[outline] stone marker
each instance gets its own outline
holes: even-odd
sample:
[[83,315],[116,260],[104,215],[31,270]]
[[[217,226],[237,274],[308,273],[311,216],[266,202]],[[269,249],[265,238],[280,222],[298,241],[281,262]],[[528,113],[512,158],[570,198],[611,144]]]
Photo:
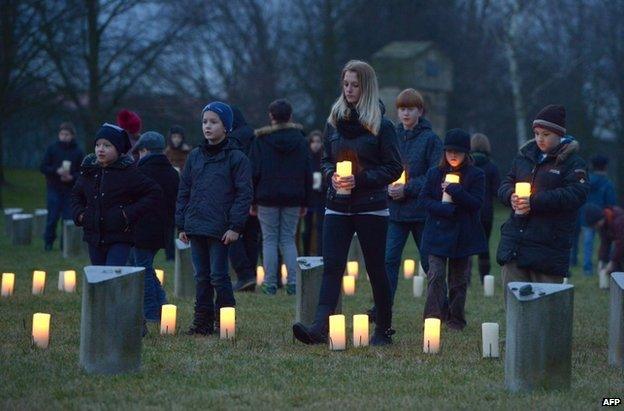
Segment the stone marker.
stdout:
[[[323,257],[300,257],[297,259],[298,265],[296,283],[296,313],[295,322],[301,322],[309,326],[314,320],[318,303],[323,274]],[[335,313],[341,313],[341,302],[342,296],[340,296],[336,308]]]
[[87,373],[106,374],[115,374],[138,371],[141,364],[144,277],[144,267],[136,267],[86,266],[84,270],[80,339],[80,365]]
[[15,213],[10,216],[12,216],[11,225],[12,223],[11,234],[12,245],[30,245],[32,241],[32,234],[33,214],[25,214]]
[[348,261],[358,261],[358,266],[360,278],[367,278],[367,273],[362,250],[359,241],[357,234],[354,234],[349,248],[348,257]]
[[32,232],[33,238],[38,239],[43,237],[45,230],[47,220],[48,212],[46,209],[37,209],[34,211],[33,228]]
[[507,389],[512,392],[530,391],[536,389],[566,389],[570,387],[571,373],[571,351],[572,345],[574,288],[572,285],[540,283],[511,282],[507,286],[505,381]]
[[5,207],[4,212],[5,233],[8,238],[11,238],[12,220],[12,214],[21,213],[23,212],[23,208],[6,208]]
[[84,256],[88,255],[86,248],[86,243],[82,241],[83,233],[82,228],[76,226],[72,220],[63,220],[63,258],[70,258]]
[[195,272],[192,262],[191,249],[190,244],[186,244],[179,239],[175,239],[175,246],[174,283],[174,295],[179,298],[195,298]]
[[624,272],[618,272],[616,273],[611,273],[610,280],[610,305],[609,328],[609,364],[618,367],[624,367]]

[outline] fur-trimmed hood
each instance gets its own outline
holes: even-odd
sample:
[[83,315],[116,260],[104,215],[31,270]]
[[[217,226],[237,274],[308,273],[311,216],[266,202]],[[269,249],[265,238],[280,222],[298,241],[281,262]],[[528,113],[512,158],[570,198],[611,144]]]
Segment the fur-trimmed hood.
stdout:
[[296,123],[289,122],[287,123],[280,123],[273,125],[266,126],[255,130],[254,132],[257,137],[264,136],[275,132],[276,131],[287,129],[292,129],[303,130],[303,125]]
[[561,142],[552,152],[547,154],[545,158],[541,158],[542,153],[534,139],[524,144],[519,150],[520,154],[530,159],[536,163],[540,163],[546,160],[546,158],[554,158],[556,164],[560,164],[566,161],[571,155],[578,153],[580,149],[580,143],[571,136],[567,135],[562,138]]
[[[83,159],[81,166],[81,172],[86,173],[101,167],[97,160],[97,157],[95,153],[91,153]],[[129,155],[123,155],[118,158],[118,160],[106,167],[110,168],[123,169],[127,168],[132,167],[135,162],[133,157]]]

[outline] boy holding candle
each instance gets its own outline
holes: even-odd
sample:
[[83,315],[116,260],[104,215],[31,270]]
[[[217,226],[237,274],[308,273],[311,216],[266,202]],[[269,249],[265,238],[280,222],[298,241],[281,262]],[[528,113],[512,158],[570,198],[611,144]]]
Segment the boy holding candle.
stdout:
[[[480,210],[484,201],[485,187],[485,177],[482,170],[474,166],[470,154],[470,135],[462,129],[452,129],[447,132],[444,143],[444,153],[440,164],[427,172],[426,179],[419,196],[419,202],[428,213],[423,233],[423,249],[429,260],[427,299],[425,305],[424,318],[438,318],[451,329],[462,330],[466,324],[464,310],[466,298],[468,265],[470,256],[484,252],[487,247],[483,228],[480,222]],[[448,263],[448,287],[447,284],[447,261]]]
[[[585,163],[578,154],[579,144],[571,137],[566,135],[565,120],[565,107],[557,105],[548,105],[540,111],[533,123],[535,139],[527,143],[521,148],[499,190],[498,195],[503,204],[512,208],[511,215],[501,228],[501,240],[498,248],[497,259],[502,268],[502,275],[505,288],[508,283],[514,281],[561,283],[568,276],[570,251],[579,209],[584,203],[590,190]],[[515,192],[517,182],[531,183],[530,195],[520,197]]]
[[[239,148],[237,144],[227,138],[227,134],[232,130],[233,116],[232,110],[227,104],[220,102],[212,102],[202,109],[202,128],[205,139],[204,143],[191,151],[182,172],[177,201],[176,214],[176,224],[180,232],[179,237],[185,244],[190,242],[196,282],[196,297],[193,323],[187,333],[189,335],[206,335],[214,333],[215,323],[219,327],[215,313],[219,313],[220,307],[234,307],[235,301],[232,286],[228,271],[228,245],[238,240],[247,220],[252,199],[251,170],[249,160]],[[216,302],[212,300],[216,291]]]

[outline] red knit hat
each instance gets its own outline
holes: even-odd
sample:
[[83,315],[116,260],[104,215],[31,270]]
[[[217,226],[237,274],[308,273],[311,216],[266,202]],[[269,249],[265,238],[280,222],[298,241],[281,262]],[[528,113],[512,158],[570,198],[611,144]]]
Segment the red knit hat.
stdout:
[[120,127],[124,129],[130,134],[136,134],[140,132],[142,127],[142,123],[141,119],[137,113],[130,111],[126,109],[122,109],[117,115],[117,123]]

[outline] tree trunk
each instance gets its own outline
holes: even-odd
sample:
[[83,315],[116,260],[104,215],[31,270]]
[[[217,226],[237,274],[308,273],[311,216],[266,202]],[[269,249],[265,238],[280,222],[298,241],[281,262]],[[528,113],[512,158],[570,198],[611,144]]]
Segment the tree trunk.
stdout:
[[516,122],[516,135],[518,147],[519,148],[526,143],[528,134],[526,124],[527,124],[525,108],[522,95],[522,80],[518,65],[518,59],[514,47],[515,46],[518,32],[517,22],[518,4],[514,1],[514,9],[509,22],[509,27],[504,44],[505,52],[508,63],[515,118]]

